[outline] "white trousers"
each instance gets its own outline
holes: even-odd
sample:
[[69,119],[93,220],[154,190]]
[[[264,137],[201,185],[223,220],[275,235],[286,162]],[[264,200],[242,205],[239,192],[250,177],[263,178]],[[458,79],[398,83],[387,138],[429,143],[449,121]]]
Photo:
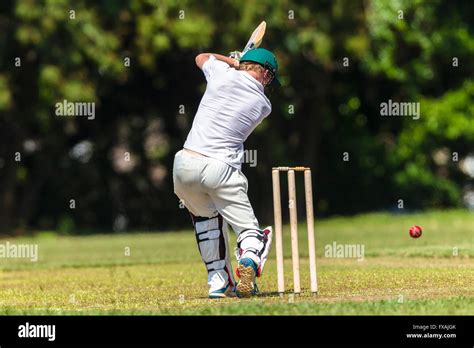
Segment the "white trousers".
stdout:
[[[226,223],[230,225],[238,237],[241,232],[248,229],[259,229],[259,225],[247,195],[248,182],[244,174],[239,170],[228,165],[222,161],[181,150],[175,156],[173,170],[174,191],[188,210],[195,216],[212,218],[220,214]],[[222,232],[225,239],[225,263],[228,269],[208,272],[209,293],[227,286],[230,283],[234,283],[228,243],[227,229],[225,227]],[[207,250],[206,253],[214,253],[218,255],[218,251]],[[259,241],[255,239],[255,245],[261,245]],[[255,260],[258,266],[261,260]],[[218,249],[218,243],[214,247]]]
[[244,174],[239,170],[230,166],[223,162],[209,157],[195,155],[182,150],[175,155],[173,172],[174,188],[176,194],[191,213],[196,216],[207,217],[213,217],[220,213],[226,222],[230,225],[237,235],[245,229],[259,229],[259,225],[247,194],[248,182]]

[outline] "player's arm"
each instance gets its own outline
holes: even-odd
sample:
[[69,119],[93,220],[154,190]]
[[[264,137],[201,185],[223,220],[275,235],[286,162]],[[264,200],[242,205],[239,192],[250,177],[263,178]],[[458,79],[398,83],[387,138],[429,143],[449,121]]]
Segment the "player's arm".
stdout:
[[239,63],[238,61],[232,58],[224,56],[219,54],[211,53],[202,53],[198,55],[197,55],[195,59],[196,64],[201,70],[203,65],[209,58],[211,54],[212,55],[218,60],[226,63],[230,66],[233,67],[237,67]]

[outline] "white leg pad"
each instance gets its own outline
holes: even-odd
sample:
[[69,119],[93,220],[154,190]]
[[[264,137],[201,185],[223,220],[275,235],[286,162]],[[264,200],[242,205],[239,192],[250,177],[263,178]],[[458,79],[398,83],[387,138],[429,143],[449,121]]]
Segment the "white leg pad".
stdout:
[[224,223],[221,215],[210,218],[194,217],[196,238],[202,259],[206,266],[208,273],[208,283],[210,287],[210,292],[226,287],[230,283],[233,287],[234,281],[228,253],[227,240],[224,229]]

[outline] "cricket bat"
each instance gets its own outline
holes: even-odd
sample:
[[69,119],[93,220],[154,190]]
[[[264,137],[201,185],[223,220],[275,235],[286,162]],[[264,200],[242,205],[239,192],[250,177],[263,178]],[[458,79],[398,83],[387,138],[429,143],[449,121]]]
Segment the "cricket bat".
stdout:
[[244,48],[242,52],[242,56],[243,55],[248,51],[251,49],[259,47],[262,41],[266,28],[266,22],[264,21],[263,20],[253,32],[249,40]]
[[229,57],[238,60],[248,51],[254,48],[255,48],[259,47],[262,41],[266,28],[266,22],[262,21],[259,25],[253,32],[249,40],[244,48],[242,52],[235,51],[231,52],[230,51]]

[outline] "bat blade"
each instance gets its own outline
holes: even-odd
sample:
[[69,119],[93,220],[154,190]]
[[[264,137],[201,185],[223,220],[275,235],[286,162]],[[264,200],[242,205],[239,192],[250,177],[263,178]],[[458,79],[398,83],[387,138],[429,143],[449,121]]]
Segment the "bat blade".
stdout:
[[266,22],[262,21],[252,34],[243,51],[242,50],[242,54],[244,54],[249,50],[260,46],[261,43],[266,29]]

